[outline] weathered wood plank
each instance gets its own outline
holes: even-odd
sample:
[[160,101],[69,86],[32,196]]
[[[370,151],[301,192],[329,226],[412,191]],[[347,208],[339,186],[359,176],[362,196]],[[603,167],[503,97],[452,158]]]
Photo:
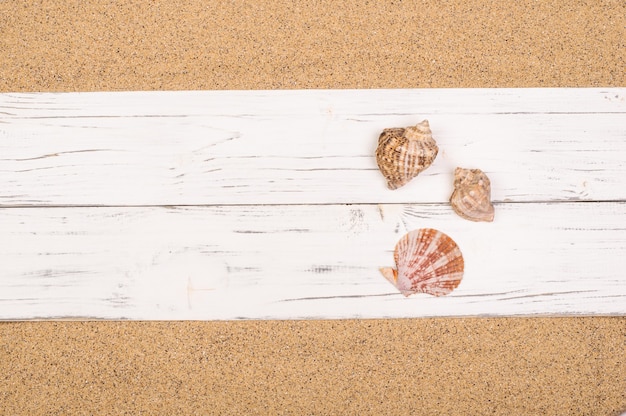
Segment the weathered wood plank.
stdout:
[[[302,204],[353,203],[443,203],[451,193],[453,167],[480,167],[492,178],[494,201],[599,201],[626,200],[626,90],[622,88],[602,89],[530,89],[287,91],[225,91],[39,94],[0,94],[0,206],[125,205]],[[381,128],[413,124],[428,117],[441,150],[435,164],[407,186],[394,192],[388,191],[372,157]]]
[[[162,319],[251,319],[342,318],[562,314],[626,314],[626,203],[522,203],[497,205],[495,223],[478,224],[458,219],[447,205],[335,205],[172,207],[0,208],[0,319],[69,318]],[[447,297],[437,298],[425,294],[404,298],[378,274],[378,266],[393,265],[392,248],[405,231],[422,227],[435,227],[451,235],[461,247],[466,260],[466,274],[459,288]]]
[[324,114],[347,115],[359,114],[374,115],[378,114],[415,115],[454,114],[561,113],[624,112],[624,88],[518,88],[506,89],[463,88],[459,89],[395,89],[319,90],[163,91],[72,93],[2,93],[1,110],[4,116],[14,118],[112,117],[211,116],[219,115],[240,117]]

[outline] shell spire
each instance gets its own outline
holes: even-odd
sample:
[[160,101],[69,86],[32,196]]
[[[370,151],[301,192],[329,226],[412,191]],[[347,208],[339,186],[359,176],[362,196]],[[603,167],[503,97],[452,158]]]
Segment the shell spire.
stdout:
[[472,221],[477,221],[492,222],[494,219],[494,208],[491,202],[491,192],[490,181],[486,174],[479,169],[465,169],[457,167],[454,174],[454,191],[450,198],[450,202],[452,207],[457,214],[463,218]]
[[438,147],[433,137],[427,120],[424,120],[416,125],[404,128],[385,128],[379,137],[376,153],[376,158],[379,169],[387,181],[387,187],[392,190],[403,186],[432,164],[438,154]]
[[399,240],[395,247],[394,256],[397,269],[386,267],[380,268],[381,274],[405,296],[409,296],[416,293],[426,293],[436,296],[447,295],[459,285],[463,276],[464,268],[464,259],[458,246],[449,236],[435,229],[426,228],[412,231],[408,233]]

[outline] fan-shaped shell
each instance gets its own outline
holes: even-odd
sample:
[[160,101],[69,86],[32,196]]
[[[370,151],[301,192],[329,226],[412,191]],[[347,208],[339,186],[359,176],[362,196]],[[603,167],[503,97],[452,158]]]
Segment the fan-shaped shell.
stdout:
[[460,284],[464,270],[464,259],[458,246],[449,236],[435,229],[426,228],[409,232],[399,240],[395,248],[394,256],[397,269],[389,268],[380,268],[381,272],[405,297],[415,293],[426,293],[436,296],[440,296],[448,294]]
[[405,128],[385,128],[379,137],[376,153],[377,164],[381,172],[387,181],[388,189],[396,189],[404,185],[432,164],[438,153],[438,146],[433,138],[427,119],[416,125]]
[[450,199],[451,206],[458,215],[468,220],[491,222],[494,218],[494,208],[491,202],[491,194],[490,181],[484,172],[479,169],[465,169],[457,167],[455,170],[454,191]]

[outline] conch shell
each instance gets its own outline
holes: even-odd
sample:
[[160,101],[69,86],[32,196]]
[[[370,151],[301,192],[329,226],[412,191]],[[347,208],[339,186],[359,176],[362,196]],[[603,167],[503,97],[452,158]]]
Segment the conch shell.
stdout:
[[379,137],[376,153],[377,164],[381,172],[387,181],[387,187],[392,190],[403,186],[432,164],[438,153],[438,146],[433,138],[427,119],[416,125],[405,128],[385,128]]
[[491,196],[490,181],[484,172],[479,169],[465,169],[457,167],[455,170],[454,191],[450,198],[450,202],[454,210],[458,215],[467,220],[491,222],[494,218],[494,208],[491,202]]
[[394,255],[397,269],[386,267],[380,269],[383,276],[399,290],[405,297],[415,293],[426,293],[436,296],[447,295],[460,284],[464,270],[464,259],[458,246],[449,236],[435,229],[426,228],[412,231],[403,236],[396,245]]

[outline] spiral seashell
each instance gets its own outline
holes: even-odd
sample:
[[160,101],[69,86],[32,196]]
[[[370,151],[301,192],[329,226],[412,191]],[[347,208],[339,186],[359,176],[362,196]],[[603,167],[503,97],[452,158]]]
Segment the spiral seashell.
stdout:
[[387,187],[392,190],[403,186],[432,164],[438,153],[438,147],[432,136],[428,121],[424,120],[415,126],[404,128],[385,128],[379,137],[376,153],[377,164],[381,172],[387,181]]
[[463,218],[472,221],[480,221],[491,222],[494,218],[494,208],[491,202],[491,196],[490,181],[486,175],[479,169],[465,169],[457,167],[455,170],[454,190],[450,200],[452,207],[457,214]]
[[458,246],[449,236],[435,229],[426,228],[412,231],[400,239],[395,248],[394,256],[397,269],[386,267],[380,269],[383,276],[399,290],[405,297],[415,293],[426,293],[436,296],[447,295],[460,284],[464,269],[464,259]]

